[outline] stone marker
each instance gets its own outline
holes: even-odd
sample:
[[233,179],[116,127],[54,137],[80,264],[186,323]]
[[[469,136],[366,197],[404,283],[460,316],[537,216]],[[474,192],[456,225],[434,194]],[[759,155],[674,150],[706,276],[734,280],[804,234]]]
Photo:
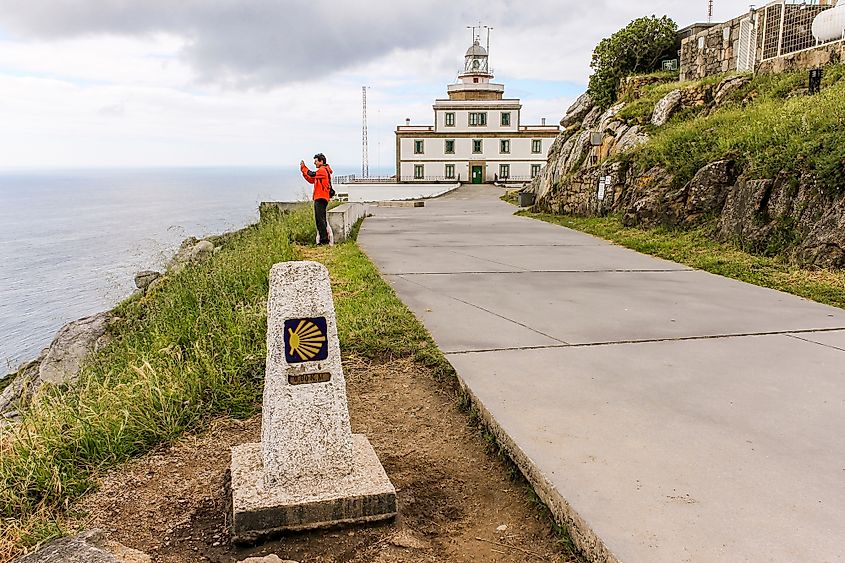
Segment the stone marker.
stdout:
[[270,273],[270,289],[268,303],[267,352],[261,442],[233,447],[231,468],[233,507],[232,537],[234,541],[250,541],[275,532],[307,529],[345,523],[366,522],[392,518],[396,513],[395,491],[367,438],[351,433],[336,321],[328,273],[324,266],[315,262],[289,262],[274,265]]

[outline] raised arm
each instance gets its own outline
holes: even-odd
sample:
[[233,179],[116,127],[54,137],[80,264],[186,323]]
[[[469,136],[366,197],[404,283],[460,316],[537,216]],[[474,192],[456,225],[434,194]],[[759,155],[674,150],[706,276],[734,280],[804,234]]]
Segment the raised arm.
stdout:
[[301,161],[301,172],[305,180],[314,185],[316,176],[316,172],[309,170],[305,164]]

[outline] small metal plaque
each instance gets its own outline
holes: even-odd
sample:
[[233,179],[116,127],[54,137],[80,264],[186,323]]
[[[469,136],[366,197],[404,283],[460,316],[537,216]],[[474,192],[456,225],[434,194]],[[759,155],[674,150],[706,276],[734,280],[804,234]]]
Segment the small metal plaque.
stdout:
[[319,373],[291,374],[288,374],[288,383],[291,385],[299,385],[308,384],[325,383],[331,381],[331,373],[325,372]]
[[316,318],[290,319],[284,322],[284,351],[286,360],[288,364],[325,360],[328,355],[327,324],[325,316]]

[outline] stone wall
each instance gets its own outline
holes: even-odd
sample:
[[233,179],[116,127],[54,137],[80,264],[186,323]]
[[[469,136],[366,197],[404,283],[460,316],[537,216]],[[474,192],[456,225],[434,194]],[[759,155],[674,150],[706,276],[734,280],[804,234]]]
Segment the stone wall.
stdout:
[[832,42],[815,48],[794,53],[759,63],[756,69],[757,73],[776,73],[805,70],[822,67],[826,65],[842,62],[845,58],[845,41]]
[[[736,48],[739,40],[740,22],[748,16],[746,14],[724,23],[717,25],[684,39],[681,44],[680,65],[680,80],[697,80],[705,77],[724,73],[736,70],[737,57]],[[703,49],[699,47],[703,41]]]
[[[779,53],[804,48],[816,43],[809,29],[812,19],[821,12],[831,7],[831,3],[824,1],[819,5],[788,5],[771,4],[757,10],[751,16],[754,23],[756,36],[755,72],[781,72],[789,70],[805,70],[840,60],[842,52],[841,45],[834,47],[828,45],[806,51],[802,51],[771,58]],[[727,22],[710,27],[684,38],[681,43],[680,64],[680,80],[695,80],[737,70],[741,22],[749,18],[749,14],[744,14]],[[781,29],[781,18],[785,18],[787,25]],[[763,62],[764,56],[770,58]]]

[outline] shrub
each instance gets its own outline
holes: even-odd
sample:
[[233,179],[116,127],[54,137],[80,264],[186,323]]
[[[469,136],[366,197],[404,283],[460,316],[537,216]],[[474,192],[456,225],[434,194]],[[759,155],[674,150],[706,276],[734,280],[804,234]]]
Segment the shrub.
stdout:
[[666,16],[659,18],[652,16],[636,19],[625,28],[602,40],[594,50],[590,67],[595,71],[590,78],[589,91],[593,100],[599,107],[607,108],[616,101],[620,82],[625,77],[634,74],[655,71],[663,58],[674,55],[678,48],[677,24]]

